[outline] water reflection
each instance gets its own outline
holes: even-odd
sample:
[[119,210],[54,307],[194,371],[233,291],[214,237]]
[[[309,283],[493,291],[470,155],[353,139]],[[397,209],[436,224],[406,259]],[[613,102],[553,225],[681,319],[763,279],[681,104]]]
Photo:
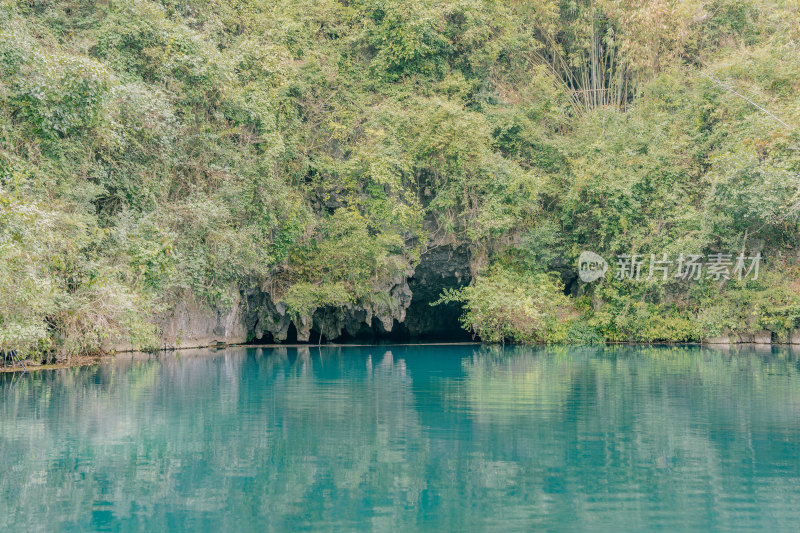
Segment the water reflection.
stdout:
[[311,529],[382,530],[528,530],[539,525],[548,529],[793,529],[800,516],[800,374],[797,352],[654,347],[560,348],[539,349],[468,346],[375,346],[194,351],[162,356],[122,356],[103,366],[0,377],[0,530],[154,530],[247,531]]

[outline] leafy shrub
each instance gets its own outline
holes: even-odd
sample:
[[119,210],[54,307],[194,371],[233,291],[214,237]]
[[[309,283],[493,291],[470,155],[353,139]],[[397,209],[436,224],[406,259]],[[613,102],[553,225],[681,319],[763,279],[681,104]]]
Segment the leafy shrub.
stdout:
[[136,0],[115,5],[99,31],[94,52],[122,72],[135,75],[147,82],[168,81],[183,104],[187,105],[184,111],[191,110],[188,106],[215,103],[221,99],[224,76],[219,63],[219,54],[201,35],[186,26],[174,23],[168,18],[163,7],[148,0]]
[[120,278],[121,267],[95,254],[105,235],[87,217],[73,216],[38,205],[20,202],[11,198],[0,188],[0,302],[0,349],[16,349],[24,356],[39,357],[46,354],[60,358],[80,353],[93,353],[109,350],[117,341],[133,341],[140,345],[155,344],[155,331],[148,318],[152,309],[146,295],[138,294]]
[[342,208],[335,211],[333,215],[322,223],[316,238],[304,246],[298,248],[290,259],[293,281],[282,299],[294,317],[308,317],[315,309],[328,306],[337,307],[358,303],[365,304],[376,303],[380,295],[375,289],[384,281],[404,275],[411,265],[413,259],[401,253],[403,242],[398,235],[388,232],[372,236],[367,219],[353,208]]
[[32,123],[37,133],[47,138],[63,137],[79,133],[88,133],[102,122],[105,103],[109,96],[112,83],[111,76],[104,66],[90,59],[59,54],[43,54],[37,51],[30,56],[29,61],[19,67],[14,88],[12,103],[17,113]]
[[112,217],[122,210],[129,209],[146,212],[154,209],[169,192],[169,181],[178,162],[176,157],[181,129],[169,98],[161,91],[141,83],[114,85],[107,103],[106,116],[107,120],[100,132],[98,160],[104,163],[98,180],[103,190],[94,202],[103,217]]
[[570,324],[577,314],[569,299],[564,295],[562,283],[552,274],[518,272],[502,267],[496,266],[473,280],[471,285],[463,288],[446,290],[436,304],[456,301],[464,303],[465,315],[461,318],[464,328],[473,332],[486,342],[556,343],[566,341]]
[[447,49],[448,42],[441,32],[443,19],[433,3],[425,1],[405,0],[400,1],[370,0],[357,3],[367,16],[367,44],[378,51],[373,60],[379,69],[395,75],[411,71],[435,72],[441,68],[442,55]]
[[570,344],[583,345],[601,344],[605,342],[605,340],[598,330],[588,324],[583,320],[576,320],[570,324],[570,325],[566,335],[566,343]]

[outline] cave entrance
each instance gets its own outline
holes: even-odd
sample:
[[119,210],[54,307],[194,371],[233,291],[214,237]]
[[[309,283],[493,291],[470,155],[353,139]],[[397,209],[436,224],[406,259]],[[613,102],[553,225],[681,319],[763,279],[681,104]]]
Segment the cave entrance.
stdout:
[[[424,342],[439,343],[475,341],[471,333],[463,329],[460,322],[463,311],[461,303],[440,304],[436,306],[429,305],[438,300],[445,289],[456,289],[467,285],[472,280],[469,259],[469,251],[466,246],[456,247],[446,245],[429,248],[422,256],[412,277],[407,280],[412,297],[403,322],[394,321],[391,330],[387,331],[380,320],[375,317],[370,325],[362,322],[358,331],[344,329],[337,338],[320,337],[320,328],[316,318],[307,342],[298,340],[298,332],[294,324],[289,324],[286,339],[279,344],[369,343],[405,343]],[[272,334],[265,332],[263,338],[251,340],[251,344],[271,344],[276,342]]]
[[407,282],[412,294],[411,302],[406,311],[405,320],[401,323],[394,321],[391,331],[386,331],[380,321],[374,319],[371,327],[364,324],[356,335],[349,335],[345,332],[336,342],[431,342],[435,343],[458,342],[468,342],[476,340],[471,333],[463,329],[460,322],[463,311],[461,303],[453,303],[431,306],[430,304],[438,300],[445,289],[455,289],[468,285],[471,280],[470,257],[468,246],[439,245],[431,247],[422,255],[413,275]]
[[407,311],[407,317],[405,325],[410,342],[437,342],[441,343],[454,342],[467,342],[475,340],[470,333],[462,328],[460,318],[463,312],[461,303],[440,304],[436,306],[430,306],[431,300],[413,298],[410,306]]
[[466,246],[455,247],[447,245],[431,248],[423,254],[413,276],[408,281],[412,294],[412,301],[406,313],[405,327],[412,342],[420,341],[427,342],[465,342],[475,340],[470,333],[462,328],[460,321],[463,311],[461,303],[450,303],[433,306],[429,304],[438,300],[445,289],[456,289],[469,284],[471,277],[469,258],[469,252]]
[[314,345],[332,343],[340,344],[433,342],[431,343],[467,342],[475,340],[469,333],[460,328],[459,319],[461,311],[459,303],[430,307],[427,301],[413,299],[408,311],[407,317],[411,317],[414,326],[427,328],[414,330],[413,335],[407,323],[401,323],[395,320],[391,331],[386,331],[379,320],[374,319],[371,326],[362,323],[361,328],[353,335],[344,330],[337,338],[330,339],[322,337],[316,327],[311,328],[308,341],[298,341],[298,332],[294,324],[290,324],[287,333],[286,340],[278,341],[267,331],[261,339],[253,339],[244,344],[253,345],[276,344],[288,345],[301,344]]

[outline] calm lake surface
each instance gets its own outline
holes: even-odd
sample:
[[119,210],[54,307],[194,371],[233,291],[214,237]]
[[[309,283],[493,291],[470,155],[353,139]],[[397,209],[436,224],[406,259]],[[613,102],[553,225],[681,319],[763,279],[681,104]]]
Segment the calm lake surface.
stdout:
[[722,350],[690,347],[492,348],[478,345],[246,348],[187,351],[159,356],[123,355],[101,366],[0,377],[0,531],[197,531],[228,532],[318,530],[422,531],[643,530],[797,530],[800,525],[800,368],[797,351]]

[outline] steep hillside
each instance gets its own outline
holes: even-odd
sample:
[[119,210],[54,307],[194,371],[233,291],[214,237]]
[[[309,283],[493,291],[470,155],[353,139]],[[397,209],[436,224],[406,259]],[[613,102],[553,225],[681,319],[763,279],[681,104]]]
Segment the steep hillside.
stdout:
[[[320,339],[370,335],[453,336],[459,312],[465,328],[485,340],[530,342],[673,341],[764,336],[789,341],[800,322],[800,142],[800,12],[796,2],[760,0],[621,1],[322,0],[0,1],[0,348],[46,360],[113,349],[252,340]],[[578,278],[578,257],[586,249],[609,261],[606,277],[588,284]],[[703,273],[680,277],[681,255],[703,257]],[[759,276],[735,271],[740,253],[749,266],[760,256]],[[624,255],[643,261],[640,273],[625,270]],[[651,275],[651,260],[669,260],[670,270]],[[729,261],[723,276],[709,269],[715,259]]]

